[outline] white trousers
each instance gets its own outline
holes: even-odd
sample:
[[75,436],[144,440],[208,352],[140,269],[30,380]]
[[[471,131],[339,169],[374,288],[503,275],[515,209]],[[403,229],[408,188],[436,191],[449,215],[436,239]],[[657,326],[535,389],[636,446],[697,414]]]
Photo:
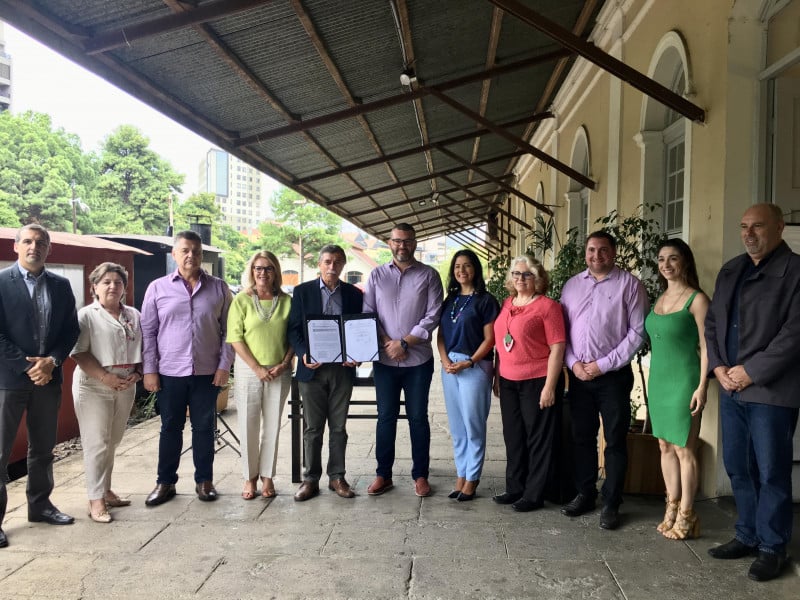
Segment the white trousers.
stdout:
[[242,457],[242,470],[245,479],[252,479],[259,476],[270,478],[274,477],[277,459],[278,440],[282,414],[291,384],[291,371],[287,370],[277,379],[270,382],[261,382],[246,363],[237,355],[235,360],[234,395],[236,399]]
[[[88,496],[90,500],[102,499],[111,487],[111,479],[116,449],[123,437],[135,398],[136,385],[122,391],[113,391],[99,381],[89,377],[77,367],[73,377],[73,395],[75,412],[79,425],[84,461],[85,474]],[[131,373],[133,369],[108,368],[107,371],[125,377]]]

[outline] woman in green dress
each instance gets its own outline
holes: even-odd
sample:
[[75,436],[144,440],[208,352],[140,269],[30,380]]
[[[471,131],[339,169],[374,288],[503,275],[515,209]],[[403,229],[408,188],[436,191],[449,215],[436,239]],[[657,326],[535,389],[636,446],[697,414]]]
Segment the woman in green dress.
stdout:
[[650,338],[652,352],[648,384],[649,394],[648,406],[654,434],[659,440],[662,471],[666,487],[666,510],[664,519],[656,529],[669,539],[684,539],[699,535],[699,522],[693,510],[693,504],[698,483],[698,468],[696,454],[699,436],[701,415],[706,402],[707,385],[707,359],[704,334],[704,322],[710,299],[700,290],[693,252],[686,243],[676,238],[661,243],[658,252],[658,278],[663,291],[646,319],[645,326]]

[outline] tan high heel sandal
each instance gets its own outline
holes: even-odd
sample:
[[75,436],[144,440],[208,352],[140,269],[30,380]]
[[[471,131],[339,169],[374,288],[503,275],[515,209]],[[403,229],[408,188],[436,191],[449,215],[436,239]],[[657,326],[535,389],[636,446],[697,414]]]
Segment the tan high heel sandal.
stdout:
[[675,523],[680,505],[680,500],[671,499],[667,495],[666,502],[666,508],[663,521],[657,526],[657,531],[663,534],[671,529]]
[[663,534],[666,538],[678,540],[693,539],[699,537],[699,519],[693,509],[689,509],[685,511],[680,509],[676,521],[672,528]]

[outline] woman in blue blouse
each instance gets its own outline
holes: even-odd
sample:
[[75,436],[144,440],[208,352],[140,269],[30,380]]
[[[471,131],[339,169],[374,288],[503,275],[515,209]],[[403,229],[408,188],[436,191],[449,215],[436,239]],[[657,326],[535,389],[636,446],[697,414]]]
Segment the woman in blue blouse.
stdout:
[[479,481],[485,456],[486,424],[490,407],[493,376],[492,350],[494,343],[493,323],[499,311],[499,306],[495,298],[487,292],[480,261],[473,251],[465,249],[455,253],[450,265],[446,298],[443,305],[437,344],[442,363],[442,377],[445,400],[454,451],[457,479],[450,497],[462,501],[473,500]]

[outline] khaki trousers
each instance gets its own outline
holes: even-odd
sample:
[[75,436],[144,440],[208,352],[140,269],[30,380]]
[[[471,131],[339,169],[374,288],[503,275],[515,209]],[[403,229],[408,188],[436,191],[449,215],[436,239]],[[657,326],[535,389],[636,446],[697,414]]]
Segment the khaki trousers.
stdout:
[[288,369],[276,380],[269,382],[261,382],[246,363],[237,355],[235,360],[234,393],[237,409],[242,457],[242,470],[245,479],[252,479],[259,476],[270,478],[274,477],[276,468],[279,430],[281,425],[281,416],[291,386],[291,373]]
[[[85,474],[88,496],[90,500],[102,499],[111,487],[111,479],[116,449],[123,437],[135,398],[136,385],[119,392],[110,389],[98,380],[89,377],[77,367],[73,379],[73,395],[75,412],[79,425],[84,458]],[[107,371],[124,377],[130,374],[134,369],[107,368]]]

